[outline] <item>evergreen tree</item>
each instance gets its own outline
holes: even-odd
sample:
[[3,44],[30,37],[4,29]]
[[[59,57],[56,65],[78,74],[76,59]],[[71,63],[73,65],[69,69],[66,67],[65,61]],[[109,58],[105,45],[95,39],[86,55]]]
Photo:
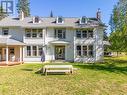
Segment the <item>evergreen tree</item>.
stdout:
[[53,12],[51,10],[50,17],[53,17]]
[[21,10],[24,12],[24,16],[26,17],[30,16],[30,9],[29,4],[30,6],[29,0],[18,0],[17,6],[17,10],[19,14]]
[[127,0],[119,0],[119,3],[118,1],[117,5],[114,6],[113,12],[111,16],[109,24],[110,24],[112,33],[111,34],[109,38],[111,45],[110,49],[113,51],[118,52],[122,52],[122,51],[126,52],[127,50]]

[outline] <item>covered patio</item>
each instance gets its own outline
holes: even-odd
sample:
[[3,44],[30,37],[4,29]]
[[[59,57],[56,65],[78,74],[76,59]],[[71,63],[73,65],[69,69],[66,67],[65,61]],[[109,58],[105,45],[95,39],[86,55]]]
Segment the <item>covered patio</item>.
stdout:
[[23,62],[23,46],[24,46],[26,45],[22,42],[16,40],[9,37],[4,37],[0,38],[0,66],[8,66],[22,64]]

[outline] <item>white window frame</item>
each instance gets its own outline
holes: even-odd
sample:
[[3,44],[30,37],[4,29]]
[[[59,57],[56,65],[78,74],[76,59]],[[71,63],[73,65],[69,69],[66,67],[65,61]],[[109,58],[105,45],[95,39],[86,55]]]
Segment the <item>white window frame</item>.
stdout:
[[[2,28],[2,35],[4,36],[8,36],[9,34],[9,28]],[[4,32],[7,32],[7,35],[5,35],[6,33]]]
[[[76,32],[76,38],[78,39],[89,38],[93,38],[94,36],[94,32],[91,28],[91,30],[83,30],[77,29]],[[81,33],[81,37],[77,37],[77,31],[80,31]],[[87,31],[86,32],[87,37],[83,37],[83,31]],[[92,37],[89,36],[89,31],[92,31]]]
[[[57,17],[56,22],[58,24],[63,24],[64,22],[64,21],[63,17]],[[59,22],[59,19],[62,19],[62,22]]]
[[[60,29],[55,29],[55,34],[54,32],[55,38],[62,39],[66,39],[66,29]],[[59,30],[61,31],[62,38],[61,36],[61,38],[57,35],[59,35]]]
[[[94,45],[77,45],[76,48],[76,56],[78,57],[94,57],[94,50]],[[81,50],[77,50],[77,46],[81,46]],[[92,46],[93,48],[92,50],[89,50],[89,46]],[[83,50],[83,46],[87,47],[87,49],[86,50]],[[82,52],[81,53],[81,55],[82,56],[78,55],[78,51]],[[90,55],[89,54],[90,51],[93,53],[92,56]],[[88,53],[85,55],[83,53],[85,51]]]
[[[40,45],[29,45],[27,46],[26,47],[26,57],[41,57],[40,52],[42,51],[38,49],[41,48],[42,48],[43,51],[43,46]],[[36,50],[33,50],[33,47],[35,46],[36,48]],[[30,47],[30,50],[28,51],[27,48],[28,47]],[[34,52],[36,52],[36,55],[34,55]],[[29,52],[30,55],[28,55],[28,53]]]
[[[43,33],[43,29],[37,29],[39,28],[35,29],[25,29],[25,38],[33,38],[34,39],[43,38]],[[28,30],[29,30],[30,36],[31,37],[27,37]],[[33,33],[36,33],[37,36],[35,37],[33,37]],[[42,36],[40,36],[40,32],[41,33]],[[32,31],[35,30],[36,30],[36,32]],[[40,31],[40,30],[41,30],[42,31]]]
[[[82,24],[87,24],[88,20],[88,18],[84,16],[82,18],[81,16],[79,23]],[[85,22],[81,22],[83,21],[84,18],[85,20]]]

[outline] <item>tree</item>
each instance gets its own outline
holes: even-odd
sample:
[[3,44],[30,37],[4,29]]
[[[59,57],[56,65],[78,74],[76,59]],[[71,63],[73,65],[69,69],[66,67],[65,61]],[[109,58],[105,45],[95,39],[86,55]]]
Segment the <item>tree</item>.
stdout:
[[53,17],[53,12],[51,10],[50,17]]
[[110,18],[110,22],[109,23],[111,27],[111,31],[112,31],[109,38],[111,44],[110,49],[111,50],[117,52],[118,55],[118,52],[126,52],[127,50],[127,0],[118,0],[120,1],[116,4],[118,5],[115,5],[111,16]]
[[18,0],[17,6],[17,10],[19,14],[21,10],[24,12],[24,16],[26,17],[30,16],[30,9],[29,4],[30,6],[29,0]]

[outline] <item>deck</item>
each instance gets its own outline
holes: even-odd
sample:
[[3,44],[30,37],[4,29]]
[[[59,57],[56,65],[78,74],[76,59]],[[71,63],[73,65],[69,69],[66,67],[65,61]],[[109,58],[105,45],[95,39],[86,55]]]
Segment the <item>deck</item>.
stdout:
[[0,66],[11,66],[23,64],[25,62],[11,62],[9,61],[7,65],[6,62],[7,61],[2,61],[1,63],[0,61]]

